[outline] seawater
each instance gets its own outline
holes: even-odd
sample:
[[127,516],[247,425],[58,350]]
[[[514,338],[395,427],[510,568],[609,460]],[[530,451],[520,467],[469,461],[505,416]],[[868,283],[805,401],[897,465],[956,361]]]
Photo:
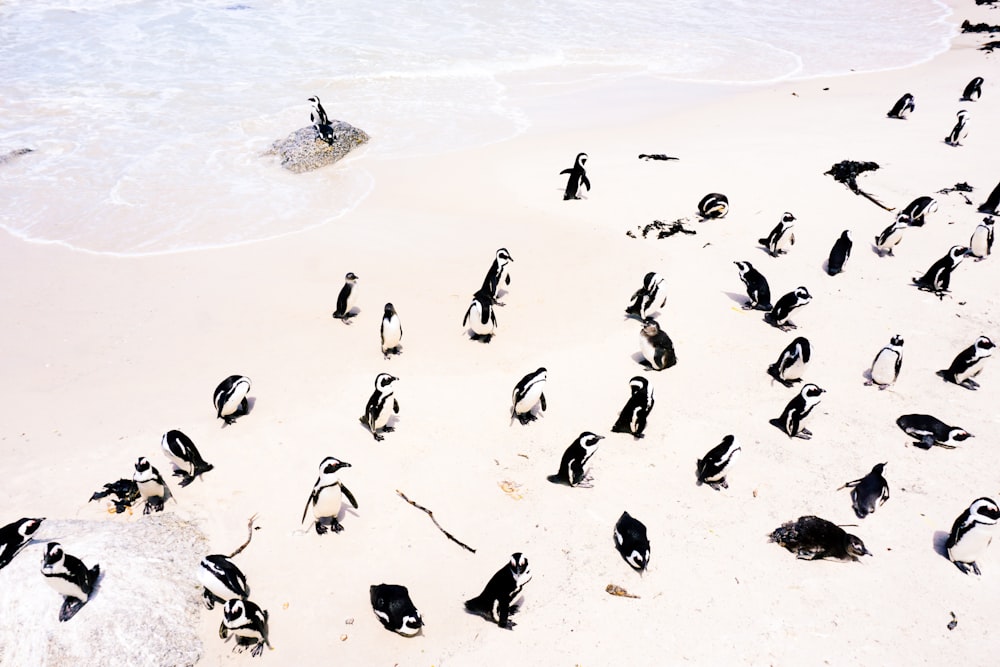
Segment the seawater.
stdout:
[[[905,67],[929,59],[947,48],[954,31],[947,6],[935,0],[840,0],[833,2],[726,0],[497,0],[486,2],[451,0],[1,0],[0,5],[0,155],[26,146],[34,151],[0,166],[0,226],[22,238],[104,253],[138,255],[222,246],[274,237],[332,221],[356,206],[373,186],[365,161],[438,153],[505,140],[525,130],[530,121],[510,99],[507,76],[546,71],[548,79],[641,75],[671,81],[743,84]],[[334,167],[294,176],[260,155],[270,143],[309,123],[311,95],[319,95],[330,116],[359,126],[373,137],[368,147]]]

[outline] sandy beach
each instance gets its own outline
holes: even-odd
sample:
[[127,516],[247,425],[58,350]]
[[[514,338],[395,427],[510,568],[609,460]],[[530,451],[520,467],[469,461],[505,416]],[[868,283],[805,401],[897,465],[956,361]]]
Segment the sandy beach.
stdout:
[[[114,516],[88,497],[104,483],[130,476],[139,455],[169,473],[159,438],[171,428],[187,432],[214,469],[175,494],[164,510],[197,525],[213,553],[230,553],[246,539],[248,517],[258,515],[252,543],[234,559],[250,581],[251,599],[268,611],[271,649],[255,660],[218,638],[221,609],[199,610],[200,666],[252,662],[285,665],[766,665],[991,664],[1000,642],[992,636],[1000,590],[1000,547],[979,561],[983,576],[962,575],[941,546],[956,517],[976,498],[1000,494],[991,451],[1000,435],[995,409],[1000,373],[988,360],[977,392],[943,381],[936,373],[982,334],[998,340],[998,259],[963,260],[942,300],[911,283],[953,245],[966,245],[984,215],[976,209],[998,182],[1000,87],[995,54],[979,50],[984,34],[958,34],[948,52],[910,69],[750,86],[677,85],[631,77],[537,95],[528,81],[508,82],[533,127],[512,140],[444,155],[369,162],[375,189],[353,212],[331,224],[277,239],[221,249],[134,258],[92,254],[0,235],[3,326],[4,524],[24,516],[125,523],[156,520],[140,511]],[[801,560],[767,539],[778,525],[810,513],[848,527],[873,553],[861,563]],[[804,378],[826,390],[808,422],[812,440],[792,439],[769,423],[800,390],[776,383],[765,371],[795,335],[809,338],[815,354]],[[639,364],[639,323],[623,310],[649,270],[664,276],[668,301],[656,318],[675,344],[678,364],[658,373]],[[842,160],[875,161],[882,168],[859,177],[859,186],[897,211],[922,194],[939,202],[924,226],[908,228],[893,257],[879,257],[871,241],[896,217],[823,173]],[[511,632],[462,609],[514,552],[524,552],[533,572]],[[341,478],[360,503],[342,514],[343,533],[319,535],[298,519],[326,455],[352,463]],[[69,624],[57,623],[58,596],[40,580],[16,581],[0,570],[2,594],[47,598],[52,614],[20,627],[19,642],[44,642],[49,634],[115,617],[97,594]],[[749,309],[734,261],[750,261],[768,280],[774,300],[802,284],[814,299],[791,316],[798,330],[783,332]],[[500,247],[513,256],[492,343],[470,341],[461,319]],[[413,639],[386,631],[372,612],[368,586],[385,582],[406,585],[426,625]],[[956,449],[919,450],[894,422],[905,413],[930,413],[975,435]],[[397,428],[378,443],[358,420],[380,371],[399,376]],[[590,463],[592,489],[550,484],[564,450],[584,430],[606,436]],[[657,398],[643,439],[610,432],[636,374],[648,378]],[[729,433],[742,442],[742,456],[721,492],[695,483],[695,462]],[[613,548],[612,529],[624,510],[646,524],[652,549],[649,568],[638,575]],[[528,426],[510,420],[511,390],[522,375],[546,367],[548,411]],[[857,519],[843,485],[885,461],[891,498],[870,517]],[[252,378],[251,412],[224,428],[211,405],[214,386],[234,372]],[[900,379],[885,392],[864,384],[874,356],[896,333],[905,339]],[[795,213],[796,243],[786,255],[772,258],[758,243],[787,211]],[[403,353],[385,360],[378,341],[384,303],[393,302],[403,325]],[[564,169],[585,151],[591,188],[581,200],[563,201]],[[331,317],[346,272],[358,274],[358,312],[349,326]],[[831,247],[844,229],[853,231],[853,252],[842,275],[823,271]],[[1000,23],[1000,11],[968,1],[954,2],[953,22]],[[627,236],[654,220],[682,220],[691,232],[662,239]],[[723,220],[702,221],[696,205],[709,192],[726,193],[731,209]],[[943,143],[961,108],[970,112],[968,137],[957,147]],[[906,121],[886,118],[889,107],[908,91],[917,105]],[[50,536],[44,527],[17,560],[39,561]],[[959,102],[963,88],[975,75],[986,78],[980,101]],[[435,520],[473,553],[450,540],[396,491],[433,511]],[[960,193],[938,194],[962,181],[974,187],[970,206]],[[640,153],[666,153],[678,161],[639,161]],[[608,584],[619,585],[637,598],[608,595]]]

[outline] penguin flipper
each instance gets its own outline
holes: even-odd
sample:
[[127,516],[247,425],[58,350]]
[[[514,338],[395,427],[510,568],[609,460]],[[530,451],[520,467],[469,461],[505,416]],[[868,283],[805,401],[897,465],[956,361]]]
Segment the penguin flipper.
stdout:
[[462,322],[462,326],[465,327],[468,325],[469,318],[471,313],[471,307],[467,310]]
[[59,617],[59,622],[65,622],[73,618],[80,609],[86,604],[87,600],[82,600],[72,597],[66,597],[60,610]]
[[566,174],[572,174],[573,172],[573,168],[568,168],[558,173],[561,175]]
[[346,486],[341,483],[341,488],[342,492],[346,497],[352,506],[357,510],[359,506],[354,496]]
[[547,408],[546,400],[543,392],[541,395],[540,393],[540,401],[541,411],[545,411]]
[[589,191],[591,188],[590,182],[586,175],[584,174],[585,175],[581,175],[581,182],[586,188]]
[[393,411],[395,414],[399,414],[399,407],[398,400],[394,398],[393,401]]
[[[303,523],[305,521],[306,515],[310,506],[311,505],[315,504],[318,495],[314,486],[314,490],[311,493],[304,508],[302,517],[299,523]],[[319,485],[319,480],[318,478],[316,484]]]
[[859,483],[863,481],[864,477],[844,484],[840,487],[838,487],[837,491],[847,488],[851,488],[856,487]]

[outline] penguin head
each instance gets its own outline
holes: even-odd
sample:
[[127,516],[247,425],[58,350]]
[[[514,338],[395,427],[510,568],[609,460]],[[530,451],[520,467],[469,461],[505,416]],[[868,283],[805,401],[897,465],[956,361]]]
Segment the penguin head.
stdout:
[[237,597],[226,602],[223,608],[223,612],[224,618],[222,626],[220,628],[220,636],[223,636],[222,631],[226,628],[226,624],[235,624],[246,616],[244,602]]
[[136,472],[142,473],[147,471],[152,467],[148,461],[145,457],[139,457],[134,466]]
[[963,122],[969,118],[969,112],[964,109],[958,111],[956,115],[959,120],[959,122]]
[[981,336],[976,340],[975,347],[977,351],[977,356],[987,356],[982,354],[992,349],[996,346],[987,336]]
[[385,304],[384,309],[384,317],[389,318],[396,314],[395,308],[391,302]]
[[502,266],[510,262],[514,261],[508,250],[505,248],[501,248],[496,251],[495,258],[498,264]]
[[316,107],[320,106],[320,100],[318,96],[313,96],[307,99],[310,102]]
[[414,609],[412,614],[410,614],[403,616],[401,625],[397,632],[404,636],[414,636],[420,632],[424,624],[423,623],[422,618],[418,610]]
[[345,276],[345,282],[353,284],[358,280],[358,276],[352,272],[348,272]]
[[634,395],[641,391],[646,391],[648,387],[648,381],[646,378],[639,376],[634,376],[630,381],[630,386],[631,394]]
[[589,451],[597,448],[599,441],[605,438],[588,431],[585,431],[578,436],[577,441],[584,449]]
[[956,427],[950,430],[948,436],[948,441],[956,441],[961,442],[973,437],[974,435],[961,428]]
[[50,542],[46,545],[46,549],[42,561],[43,567],[51,567],[63,560],[64,556],[63,550],[58,542]]
[[753,268],[750,262],[742,261],[734,261],[735,266],[736,265],[741,276],[745,275],[748,272],[753,269]]
[[872,555],[870,551],[868,551],[861,539],[856,536],[851,534],[847,534],[847,541],[845,547],[846,553],[852,560],[857,561],[861,556],[868,555]]
[[648,318],[643,321],[643,327],[641,331],[642,334],[647,337],[652,337],[656,335],[660,332],[660,327],[657,321],[652,318]]
[[990,498],[983,497],[974,501],[969,508],[969,514],[977,523],[990,524],[996,524],[1000,518],[1000,507]]
[[784,225],[788,225],[792,222],[796,220],[796,217],[790,212],[785,211],[782,216],[781,221]]
[[579,153],[576,158],[576,165],[579,167],[583,167],[587,161],[589,157],[586,153]]
[[515,578],[530,571],[528,560],[521,552],[516,552],[512,554],[509,564],[510,569],[515,576]]
[[871,474],[883,475],[884,469],[888,462],[884,462],[875,465],[872,469]]
[[799,304],[802,304],[811,301],[813,297],[804,286],[800,286],[795,289],[794,293],[797,300]]
[[335,473],[341,469],[352,467],[350,463],[343,461],[341,461],[334,457],[328,456],[320,463],[319,470],[321,475],[327,475]]
[[46,518],[24,518],[19,521],[18,532],[23,538],[30,538],[39,528],[41,524]]
[[379,391],[385,391],[394,382],[398,380],[398,378],[387,373],[379,373],[375,380],[375,388]]
[[800,395],[807,400],[812,399],[818,399],[821,394],[826,392],[825,390],[812,383],[808,383],[802,388]]
[[956,245],[952,247],[949,251],[948,256],[954,261],[959,261],[963,258],[970,253],[970,249],[965,246]]
[[892,337],[889,343],[893,346],[899,347],[903,346],[904,342],[903,338],[897,334]]

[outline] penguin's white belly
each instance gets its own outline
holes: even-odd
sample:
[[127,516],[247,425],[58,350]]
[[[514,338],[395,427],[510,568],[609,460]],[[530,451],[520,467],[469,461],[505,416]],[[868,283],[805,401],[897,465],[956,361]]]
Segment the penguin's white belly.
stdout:
[[382,405],[381,410],[375,417],[372,424],[374,430],[380,429],[387,424],[393,411],[393,401],[395,400],[391,395],[387,397]]
[[963,536],[959,543],[948,550],[949,556],[953,561],[968,563],[976,561],[983,556],[992,539],[993,527],[981,524],[974,527]]
[[979,374],[983,367],[983,359],[981,358],[972,363],[967,370],[955,374],[955,379],[957,383],[961,383],[967,379],[976,377]]
[[142,481],[136,480],[137,487],[143,499],[147,499],[153,497],[163,497],[165,493],[165,489],[161,484],[154,480],[146,480]]
[[492,316],[488,317],[485,325],[482,321],[482,309],[477,302],[470,307],[469,320],[470,327],[475,334],[480,335],[489,335],[493,334],[495,329]]
[[803,360],[800,356],[789,366],[788,366],[782,374],[782,378],[786,380],[800,380],[803,376],[807,364]]
[[46,577],[46,580],[53,589],[61,595],[87,601],[88,595],[76,584],[60,577]]
[[775,242],[775,252],[786,252],[794,243],[794,233],[789,229],[781,233]]
[[640,349],[643,356],[654,368],[659,368],[656,360],[657,352],[657,348],[651,343],[649,338],[644,335],[640,335]]
[[320,492],[313,509],[315,518],[336,517],[340,511],[342,503],[342,493],[340,483],[335,485],[323,488]]
[[873,364],[871,375],[873,381],[880,385],[887,385],[895,382],[895,364],[897,357],[893,352],[889,351],[883,350],[877,356]]
[[398,319],[393,318],[387,322],[383,321],[382,335],[383,341],[382,346],[384,350],[395,348],[400,344],[402,332]]
[[970,249],[972,254],[978,258],[984,258],[989,254],[988,239],[988,235],[987,230],[981,227],[977,227],[970,242]]
[[236,412],[249,391],[249,387],[238,387],[236,391],[224,402],[220,412],[223,417],[230,415]]
[[885,239],[884,243],[879,247],[884,250],[889,250],[900,243],[903,235],[901,230],[897,230],[892,232],[891,232],[889,236]]
[[532,385],[522,399],[517,402],[515,406],[515,411],[520,414],[528,413],[539,401],[544,389],[544,383],[539,382]]

